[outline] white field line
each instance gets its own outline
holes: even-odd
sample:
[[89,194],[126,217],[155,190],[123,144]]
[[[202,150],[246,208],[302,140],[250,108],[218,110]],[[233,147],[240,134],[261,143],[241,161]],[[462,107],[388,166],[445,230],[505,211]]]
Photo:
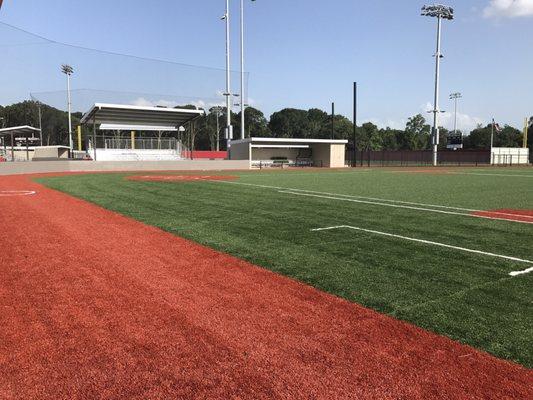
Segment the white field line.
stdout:
[[[461,211],[466,211],[467,213],[454,213],[454,215],[461,215],[488,219],[503,220],[513,222],[531,223],[528,221],[517,221],[504,218],[491,217],[487,216],[471,215],[468,213],[482,212],[488,212],[485,210],[471,209],[467,208],[429,204],[425,203],[411,202],[379,198],[351,195],[323,192],[310,190],[290,188],[273,186],[230,181],[221,181],[221,183],[227,183],[239,185],[253,186],[257,187],[273,189],[290,192],[296,192],[317,194],[331,196],[375,201],[380,202],[385,202],[418,206],[427,207],[438,208]],[[518,215],[509,213],[493,211],[489,211],[493,214],[507,216],[517,217]],[[533,216],[529,216],[519,215],[521,218],[531,219],[533,224]],[[436,210],[423,208],[420,210],[439,212],[439,210]]]
[[[469,175],[486,176],[490,176],[513,177],[518,177],[533,178],[533,175],[525,174],[507,174],[489,173],[469,172],[447,171],[440,171],[444,174],[455,175]],[[404,170],[406,171],[398,170],[389,170],[386,172],[403,173],[419,173],[423,174],[428,173],[430,174],[432,172],[424,172],[413,170]],[[434,170],[437,172],[439,170]]]
[[509,275],[514,276],[516,276],[531,273],[529,272],[533,272],[533,267],[530,267],[530,268],[520,271],[514,271],[509,273]]
[[465,213],[454,211],[443,210],[428,208],[386,203],[375,201],[341,197],[337,197],[332,195],[320,195],[316,194],[292,191],[293,190],[280,190],[279,193],[284,193],[298,196],[302,196],[319,198],[342,201],[366,204],[383,206],[387,207],[408,209],[410,210],[421,211],[453,215],[458,215],[468,217],[495,220],[499,220],[527,224],[533,224],[533,221],[526,221],[512,220],[504,218],[491,217],[487,216]]
[[[499,258],[511,261],[533,264],[533,261],[528,260],[515,257],[502,255],[494,253],[487,252],[455,246],[437,242],[415,238],[368,229],[346,225],[340,225],[331,227],[311,229],[314,232],[341,229],[348,229],[360,231],[368,233],[401,239],[420,243],[442,247],[477,254]],[[533,267],[532,267],[522,271],[513,271],[508,274],[512,276],[515,276],[528,273],[533,271]]]
[[5,197],[24,196],[33,195],[37,193],[35,191],[23,190],[7,190],[5,191],[0,191],[0,197]]
[[261,170],[253,171],[252,173],[244,175],[240,175],[240,177],[252,177],[256,178],[286,176],[302,176],[331,175],[348,175],[359,174],[363,172],[368,172],[373,171],[370,169],[360,169],[356,171],[352,171],[348,170],[346,171],[330,172],[309,172],[275,171],[261,172]]
[[493,173],[495,174],[487,173],[479,173],[459,172],[448,172],[451,174],[471,175],[484,176],[493,176],[512,177],[518,177],[533,178],[533,175],[519,174],[501,174]]

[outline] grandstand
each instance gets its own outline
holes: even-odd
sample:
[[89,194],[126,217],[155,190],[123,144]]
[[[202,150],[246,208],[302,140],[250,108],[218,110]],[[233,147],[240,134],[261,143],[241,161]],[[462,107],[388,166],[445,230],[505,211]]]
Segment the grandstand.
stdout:
[[[160,107],[147,107],[127,105],[96,103],[81,119],[81,125],[90,125],[92,129],[92,136],[87,139],[87,151],[93,160],[108,161],[168,161],[184,159],[182,154],[188,150],[184,144],[184,140],[191,135],[191,129],[187,129],[193,121],[204,114],[204,110],[183,109]],[[115,133],[112,135],[98,135],[99,131]],[[142,132],[150,136],[138,137],[138,132]],[[176,136],[170,137],[162,137],[166,133]]]

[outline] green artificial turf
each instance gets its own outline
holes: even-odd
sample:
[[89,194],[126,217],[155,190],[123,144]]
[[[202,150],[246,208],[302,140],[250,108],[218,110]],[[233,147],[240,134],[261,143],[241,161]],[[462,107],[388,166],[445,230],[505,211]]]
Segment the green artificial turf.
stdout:
[[[506,209],[533,209],[533,169],[483,169],[455,169],[456,174],[435,174],[396,172],[390,170],[294,171],[240,172],[234,182],[142,182],[125,180],[126,174],[92,174],[38,179],[46,185],[208,246],[231,254],[331,293],[487,351],[499,357],[533,367],[533,297],[532,293],[533,273],[512,277],[507,273],[528,268],[533,265],[344,228],[318,232],[311,229],[342,225],[347,225],[499,254],[533,260],[533,225],[342,200],[351,199],[384,203],[382,199],[428,204],[406,206],[434,209],[468,214],[468,211],[434,207],[434,205],[481,210]],[[337,196],[340,195],[372,197],[376,200]],[[283,193],[284,188],[311,191]]]

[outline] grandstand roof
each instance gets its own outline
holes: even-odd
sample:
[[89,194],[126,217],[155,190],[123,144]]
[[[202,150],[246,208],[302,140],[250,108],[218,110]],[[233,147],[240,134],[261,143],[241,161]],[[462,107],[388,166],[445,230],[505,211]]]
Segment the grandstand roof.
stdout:
[[84,114],[81,120],[82,124],[90,123],[101,124],[133,125],[146,127],[149,126],[161,128],[166,127],[172,130],[189,122],[204,114],[203,110],[156,107],[150,107],[126,105],[97,103],[88,111]]
[[137,125],[115,124],[100,124],[99,130],[124,131],[151,131],[172,132],[180,130],[177,126],[163,126]]

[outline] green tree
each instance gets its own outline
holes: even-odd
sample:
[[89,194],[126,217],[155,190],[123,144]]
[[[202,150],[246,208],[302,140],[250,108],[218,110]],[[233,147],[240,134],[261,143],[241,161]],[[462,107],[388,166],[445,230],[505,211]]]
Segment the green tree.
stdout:
[[359,150],[380,150],[382,147],[382,137],[377,126],[371,122],[367,122],[357,129],[357,137],[358,141],[357,146]]
[[399,139],[399,143],[400,149],[411,150],[421,150],[429,148],[430,140],[430,126],[426,122],[425,118],[421,114],[417,114],[409,119],[406,125],[405,132]]
[[293,108],[287,108],[280,111],[273,113],[270,119],[268,126],[274,137],[287,138],[305,138],[309,137],[309,123],[307,115],[307,111]]
[[[42,133],[44,145],[69,145],[68,132],[68,113],[41,103],[42,121]],[[6,127],[25,125],[39,127],[38,108],[38,103],[34,101],[24,101],[19,103],[14,104],[3,107],[0,111],[0,116]],[[72,118],[73,134],[77,126],[81,118],[81,113],[77,112],[72,114]]]
[[[244,114],[245,118],[245,137],[270,137],[271,133],[268,126],[268,122],[263,113],[259,110],[253,107],[247,107]],[[241,113],[239,112],[237,115],[237,120],[235,123],[235,131],[238,135],[239,139],[240,137]]]
[[522,134],[519,130],[508,125],[505,125],[503,129],[498,133],[495,129],[493,132],[492,123],[485,126],[479,126],[471,132],[464,140],[464,147],[470,149],[490,149],[491,133],[494,132],[494,147],[522,147]]
[[331,116],[322,110],[316,108],[312,108],[307,111],[307,116],[309,128],[309,137],[314,138],[322,138],[331,137]]
[[404,131],[392,129],[388,127],[384,129],[381,129],[379,132],[380,137],[381,135],[382,149],[387,150],[399,150],[398,138],[404,135]]

